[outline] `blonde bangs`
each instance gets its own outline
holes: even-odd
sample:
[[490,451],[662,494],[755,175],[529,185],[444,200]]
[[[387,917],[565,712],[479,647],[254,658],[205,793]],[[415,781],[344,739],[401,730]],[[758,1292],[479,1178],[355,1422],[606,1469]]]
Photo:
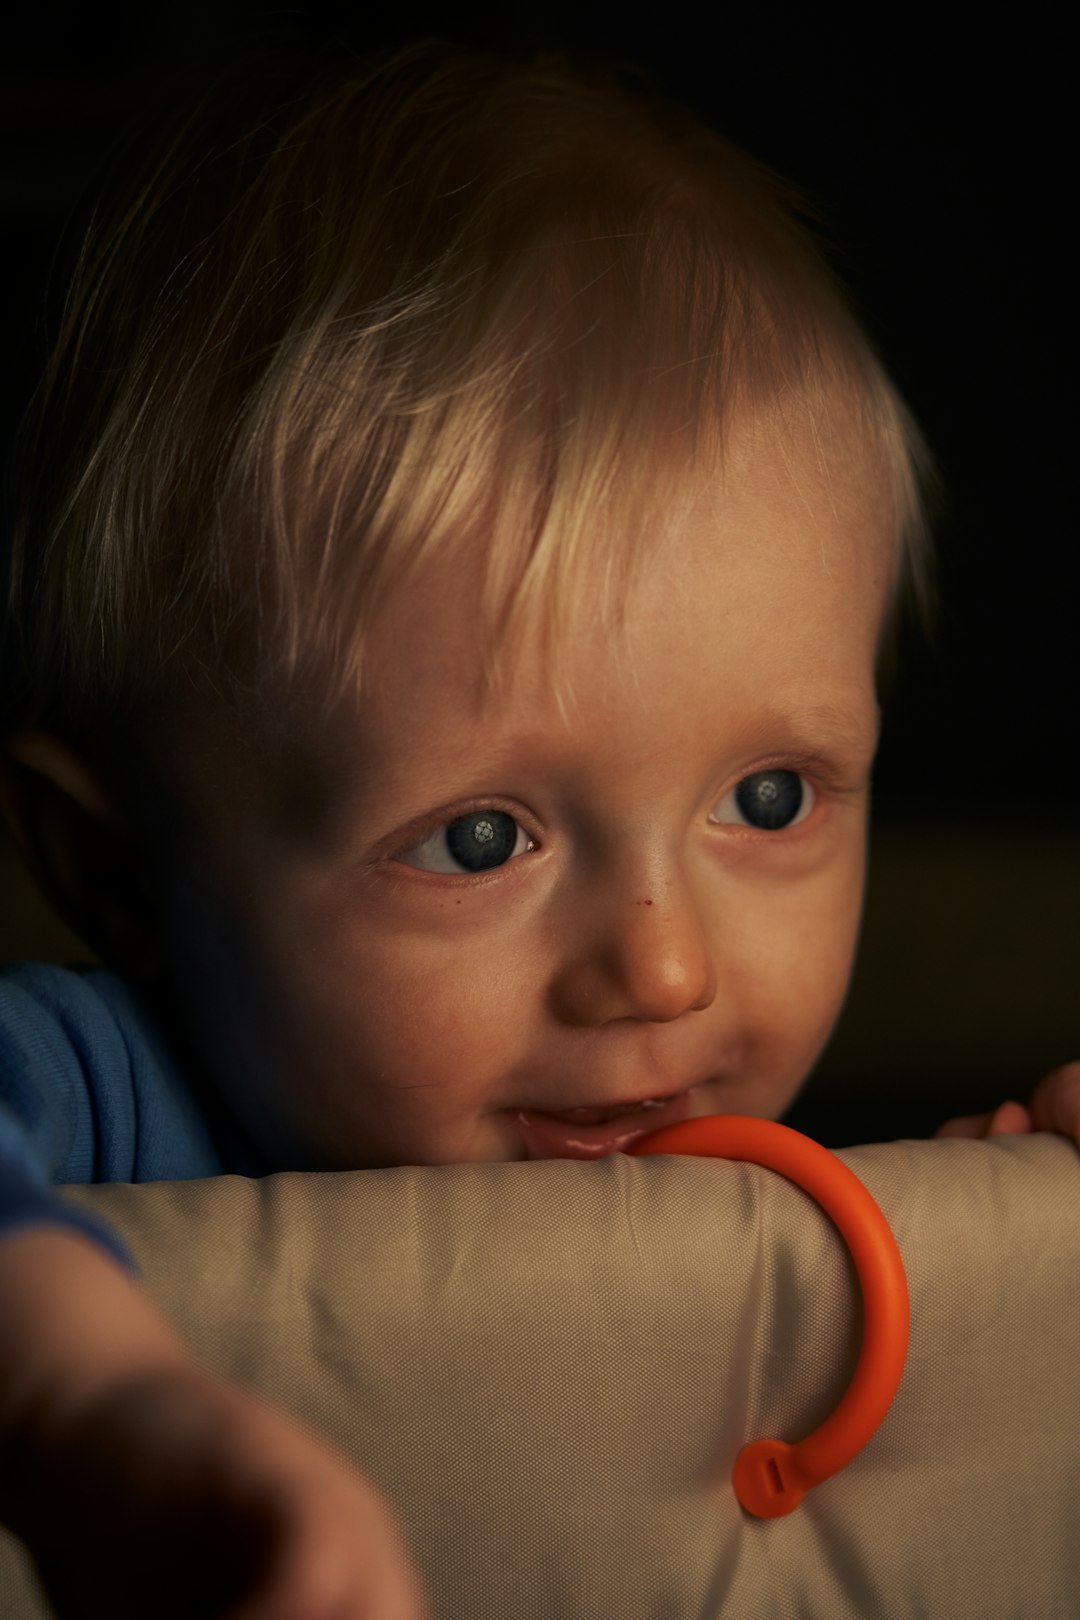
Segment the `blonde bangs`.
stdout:
[[226,123],[211,154],[196,125],[153,170],[84,272],[26,442],[33,490],[22,509],[10,590],[23,658],[18,706],[41,715],[139,712],[182,685],[237,701],[314,688],[337,697],[364,684],[368,635],[389,597],[435,555],[481,565],[476,622],[478,666],[497,680],[500,658],[533,625],[556,646],[559,626],[585,607],[598,628],[612,625],[641,561],[668,541],[702,471],[720,463],[730,423],[753,410],[822,426],[840,406],[892,491],[897,585],[917,595],[925,572],[919,437],[800,222],[785,185],[685,113],[652,96],[544,59],[521,66],[427,42],[277,107],[239,134]]

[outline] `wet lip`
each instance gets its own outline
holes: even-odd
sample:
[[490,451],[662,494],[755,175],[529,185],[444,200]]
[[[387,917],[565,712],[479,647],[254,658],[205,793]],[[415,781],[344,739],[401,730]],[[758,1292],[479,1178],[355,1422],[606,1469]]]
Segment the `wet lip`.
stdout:
[[666,1098],[619,1103],[601,1107],[583,1107],[554,1112],[524,1110],[515,1114],[514,1119],[529,1160],[560,1158],[595,1159],[622,1151],[628,1144],[656,1130],[678,1123],[689,1117],[691,1102],[690,1089]]

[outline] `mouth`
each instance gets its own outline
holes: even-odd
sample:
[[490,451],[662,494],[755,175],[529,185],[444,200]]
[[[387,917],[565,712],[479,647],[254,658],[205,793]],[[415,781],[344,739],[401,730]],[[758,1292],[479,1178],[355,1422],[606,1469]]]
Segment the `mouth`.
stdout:
[[654,1131],[681,1122],[690,1116],[691,1092],[686,1090],[664,1098],[652,1098],[596,1107],[581,1107],[555,1112],[524,1110],[513,1115],[528,1160],[561,1158],[596,1159],[623,1151],[629,1144]]

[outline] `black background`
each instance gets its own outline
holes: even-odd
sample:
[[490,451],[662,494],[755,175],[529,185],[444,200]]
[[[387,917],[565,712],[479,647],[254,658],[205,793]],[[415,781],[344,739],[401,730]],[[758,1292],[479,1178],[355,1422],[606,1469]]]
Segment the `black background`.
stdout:
[[[860,12],[774,5],[654,6],[647,12],[547,3],[381,11],[349,5],[274,7],[234,4],[168,6],[137,18],[104,7],[40,5],[7,36],[0,88],[3,151],[0,225],[6,270],[3,430],[7,436],[44,351],[43,288],[65,215],[85,196],[112,141],[165,80],[279,48],[308,49],[335,38],[358,48],[430,33],[488,44],[510,39],[629,58],[803,188],[823,211],[834,263],[926,434],[938,462],[945,502],[937,524],[941,613],[932,645],[909,638],[899,681],[889,700],[876,784],[876,822],[885,834],[947,836],[958,863],[974,848],[986,874],[1012,867],[1045,884],[1051,941],[1034,937],[1016,954],[1016,929],[1039,930],[1040,905],[1020,893],[1016,917],[984,903],[986,882],[974,872],[969,886],[1006,950],[986,995],[997,1002],[1015,972],[1054,977],[1049,1024],[1075,1028],[1075,904],[1060,893],[1078,874],[1054,852],[1075,849],[1080,772],[1077,738],[1077,611],[1080,575],[1074,459],[1075,154],[1067,24],[1031,7],[992,25],[984,12],[866,7]],[[981,1059],[959,1088],[1009,1080]],[[944,1095],[948,1078],[929,1061],[934,1087]],[[1031,1063],[1045,1061],[1036,1037]]]
[[408,8],[395,19],[363,6],[262,7],[233,4],[170,6],[142,16],[83,6],[40,5],[8,35],[2,101],[4,152],[1,209],[6,274],[6,429],[43,354],[42,286],[64,215],[84,195],[117,132],[165,79],[275,47],[308,48],[336,38],[358,47],[431,31],[483,42],[510,38],[622,55],[645,64],[664,85],[802,186],[824,211],[835,264],[928,436],[941,470],[946,506],[937,523],[942,610],[934,648],[909,645],[904,679],[892,699],[877,779],[880,813],[1072,820],[1080,782],[1080,750],[1076,745],[1078,559],[1073,397],[1075,284],[1073,98],[1065,34],[1029,9],[1009,23],[966,25],[940,10],[853,13],[781,6],[662,7],[625,15],[613,6],[529,5]]

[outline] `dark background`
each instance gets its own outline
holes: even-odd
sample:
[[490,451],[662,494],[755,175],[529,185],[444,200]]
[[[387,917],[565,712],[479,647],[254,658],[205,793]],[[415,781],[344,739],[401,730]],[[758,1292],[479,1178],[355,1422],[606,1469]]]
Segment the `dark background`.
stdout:
[[[1077,608],[1080,597],[1073,403],[1075,303],[1073,89],[1066,25],[1036,7],[968,25],[948,10],[671,4],[625,15],[617,6],[551,3],[371,10],[361,5],[274,7],[233,2],[130,14],[105,7],[39,5],[8,34],[0,78],[0,224],[5,272],[2,430],[6,440],[44,353],[44,290],[65,216],[84,202],[113,141],[166,83],[270,50],[314,48],[335,39],[358,48],[433,32],[482,44],[511,40],[625,57],[644,64],[661,84],[801,185],[823,212],[834,263],[924,429],[938,462],[945,502],[936,522],[941,610],[932,643],[909,637],[896,689],[889,697],[876,785],[875,835],[864,949],[847,1015],[796,1121],[832,1140],[923,1132],[945,1113],[1026,1092],[1046,1067],[1080,1053],[1075,923],[1080,886]],[[28,910],[24,887],[8,860],[0,869],[0,954],[67,954],[71,944]]]

